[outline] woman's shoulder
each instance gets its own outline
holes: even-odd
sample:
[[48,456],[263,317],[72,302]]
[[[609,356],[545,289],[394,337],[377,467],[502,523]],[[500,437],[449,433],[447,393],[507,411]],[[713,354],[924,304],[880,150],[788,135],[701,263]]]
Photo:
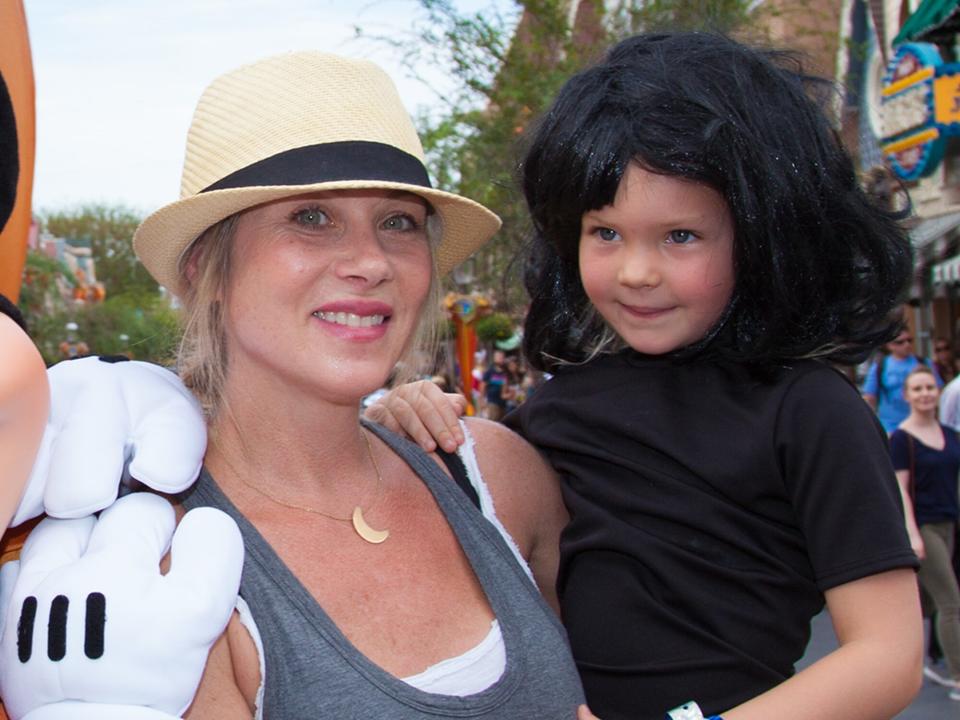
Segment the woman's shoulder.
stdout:
[[497,515],[523,549],[522,537],[530,538],[544,508],[559,500],[559,486],[555,472],[540,453],[522,437],[500,423],[478,418],[467,418],[464,422],[473,443],[473,448],[481,474],[493,498]]
[[505,471],[509,473],[519,467],[525,467],[525,463],[530,463],[535,467],[546,464],[536,449],[520,435],[501,423],[475,417],[467,417],[462,420],[474,442],[474,449],[485,479],[489,483]]

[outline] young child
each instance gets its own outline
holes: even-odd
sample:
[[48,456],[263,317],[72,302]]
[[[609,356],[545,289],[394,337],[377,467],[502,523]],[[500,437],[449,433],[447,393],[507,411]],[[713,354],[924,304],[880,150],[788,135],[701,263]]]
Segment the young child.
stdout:
[[[856,363],[899,330],[892,316],[912,268],[909,244],[893,218],[873,205],[859,187],[851,161],[812,95],[830,87],[804,75],[790,54],[759,50],[710,34],[678,33],[634,36],[615,46],[601,63],[569,79],[536,129],[522,164],[522,182],[535,229],[526,283],[532,299],[523,342],[529,364],[555,375],[506,422],[541,450],[557,471],[571,519],[563,533],[557,586],[566,627],[592,711],[605,720],[649,720],[692,698],[706,714],[733,720],[890,718],[908,704],[920,685],[922,640],[915,567],[883,431],[853,385],[828,363]],[[410,387],[387,400],[378,419],[405,422],[411,435],[431,450],[416,410],[446,448],[463,437],[449,407],[430,406],[435,397]],[[841,647],[800,673],[793,671],[809,640],[809,623],[826,603]]]

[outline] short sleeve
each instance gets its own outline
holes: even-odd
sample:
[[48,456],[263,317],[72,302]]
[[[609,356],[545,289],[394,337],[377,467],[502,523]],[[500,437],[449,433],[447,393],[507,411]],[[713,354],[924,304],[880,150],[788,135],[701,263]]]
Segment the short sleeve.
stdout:
[[807,544],[808,554],[818,587],[823,590],[870,575],[899,567],[917,566],[904,529],[902,505],[885,434],[869,407],[862,401],[853,385],[833,369],[823,367],[800,375],[787,390],[782,402],[775,432],[775,442],[783,479]]
[[906,432],[898,429],[893,432],[889,439],[891,460],[895,470],[902,470],[909,469],[909,439]]

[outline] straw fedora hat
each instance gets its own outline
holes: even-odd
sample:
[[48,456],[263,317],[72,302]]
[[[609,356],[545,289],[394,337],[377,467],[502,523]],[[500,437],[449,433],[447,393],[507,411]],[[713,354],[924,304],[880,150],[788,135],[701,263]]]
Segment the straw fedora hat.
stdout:
[[176,295],[184,294],[177,263],[186,249],[207,228],[240,211],[268,201],[316,191],[358,188],[401,189],[420,195],[433,205],[442,222],[442,238],[436,253],[439,272],[445,274],[488,240],[501,227],[499,218],[483,206],[464,197],[432,188],[425,167],[422,147],[411,120],[389,76],[373,63],[308,50],[270,57],[215,78],[200,97],[188,134],[179,201],[166,205],[144,219],[133,238],[134,251],[156,280]]

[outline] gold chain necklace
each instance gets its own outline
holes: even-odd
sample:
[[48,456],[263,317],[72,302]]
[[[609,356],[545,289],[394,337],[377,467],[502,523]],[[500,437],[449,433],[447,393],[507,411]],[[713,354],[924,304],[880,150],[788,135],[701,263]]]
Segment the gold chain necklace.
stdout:
[[[368,543],[379,544],[385,541],[389,536],[389,530],[377,530],[373,528],[365,521],[361,504],[354,507],[351,517],[340,517],[309,506],[291,503],[280,499],[263,489],[250,483],[241,475],[234,470],[234,474],[244,485],[276,503],[289,508],[304,511],[342,522],[350,522],[358,536]],[[375,469],[377,480],[374,499],[369,509],[375,507],[382,485],[382,475],[379,465],[376,460],[368,435],[368,431],[361,429],[361,433],[365,441],[369,457]],[[228,460],[227,464],[233,469]]]

